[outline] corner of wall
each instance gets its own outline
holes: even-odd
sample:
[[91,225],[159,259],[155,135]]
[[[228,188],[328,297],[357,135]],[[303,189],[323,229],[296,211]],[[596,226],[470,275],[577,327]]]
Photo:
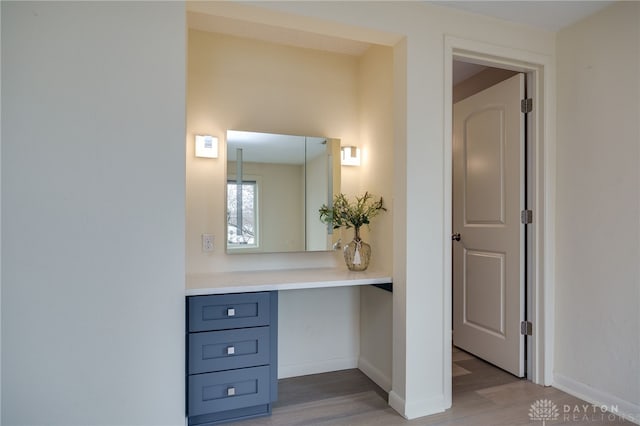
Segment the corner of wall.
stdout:
[[390,375],[378,368],[371,362],[363,356],[361,355],[358,360],[357,367],[367,376],[381,388],[386,392],[390,392],[392,387],[392,381]]
[[[395,173],[393,180],[394,205],[393,230],[393,275],[394,287],[392,309],[393,314],[392,323],[392,334],[394,341],[392,352],[392,391],[389,396],[389,405],[400,413],[404,413],[404,399],[406,383],[406,280],[406,205],[407,197],[406,184],[407,178],[406,173]],[[408,63],[407,40],[404,38],[393,47],[394,65],[394,150],[394,170],[406,170],[407,140],[407,71]]]
[[406,419],[410,420],[429,415],[441,413],[445,411],[445,403],[444,399],[440,397],[428,398],[423,398],[412,403],[409,403],[394,391],[392,390],[389,394],[389,405]]
[[[360,192],[367,191],[383,197],[388,211],[375,218],[370,231],[365,236],[372,245],[372,263],[376,269],[387,271],[390,275],[393,268],[393,206],[389,202],[394,199],[393,188],[394,127],[393,104],[394,91],[393,70],[393,52],[391,48],[383,46],[372,46],[360,57],[358,65],[358,90],[360,147],[363,154],[363,164],[357,168],[360,184],[358,188]],[[358,368],[386,391],[391,390],[392,350],[392,329],[393,325],[392,294],[373,288],[361,288],[360,293],[360,349]]]

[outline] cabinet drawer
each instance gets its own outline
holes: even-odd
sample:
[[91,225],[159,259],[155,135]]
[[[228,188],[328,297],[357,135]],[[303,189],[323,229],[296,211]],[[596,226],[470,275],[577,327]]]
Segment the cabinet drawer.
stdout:
[[192,296],[188,298],[188,324],[189,332],[207,331],[258,326],[268,325],[270,320],[270,296],[268,292],[258,292],[256,293],[230,294],[199,296]]
[[188,415],[193,416],[215,412],[231,410],[263,404],[268,404],[270,401],[269,366],[263,366],[236,370],[194,375],[188,376]]
[[191,333],[188,337],[189,351],[188,360],[189,374],[193,374],[218,371],[270,364],[270,326],[196,333]]

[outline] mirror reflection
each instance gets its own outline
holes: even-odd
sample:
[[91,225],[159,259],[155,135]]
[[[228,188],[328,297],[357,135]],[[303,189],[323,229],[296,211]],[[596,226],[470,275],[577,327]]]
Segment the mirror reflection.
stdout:
[[331,250],[337,238],[330,227],[320,221],[318,211],[322,205],[331,203],[334,195],[340,192],[340,140],[322,137],[300,136],[229,130],[227,134],[227,196],[226,209],[227,253],[263,253]]

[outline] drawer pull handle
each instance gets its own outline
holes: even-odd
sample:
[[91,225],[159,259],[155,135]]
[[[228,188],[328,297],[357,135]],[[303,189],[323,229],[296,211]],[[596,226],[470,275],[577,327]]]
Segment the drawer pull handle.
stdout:
[[228,308],[227,311],[227,316],[231,317],[235,316],[236,312],[235,314],[235,308]]
[[228,347],[227,348],[227,355],[234,355],[235,353],[235,348],[234,346],[230,346]]
[[227,396],[234,396],[236,394],[236,390],[235,387],[230,387],[228,388],[227,389]]

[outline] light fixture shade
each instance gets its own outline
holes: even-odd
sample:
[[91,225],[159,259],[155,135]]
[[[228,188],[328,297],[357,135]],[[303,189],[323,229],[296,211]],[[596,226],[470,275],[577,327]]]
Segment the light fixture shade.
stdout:
[[341,148],[341,165],[350,166],[360,166],[360,149],[354,146],[345,146]]
[[195,135],[195,157],[212,158],[218,158],[218,138],[208,135]]

